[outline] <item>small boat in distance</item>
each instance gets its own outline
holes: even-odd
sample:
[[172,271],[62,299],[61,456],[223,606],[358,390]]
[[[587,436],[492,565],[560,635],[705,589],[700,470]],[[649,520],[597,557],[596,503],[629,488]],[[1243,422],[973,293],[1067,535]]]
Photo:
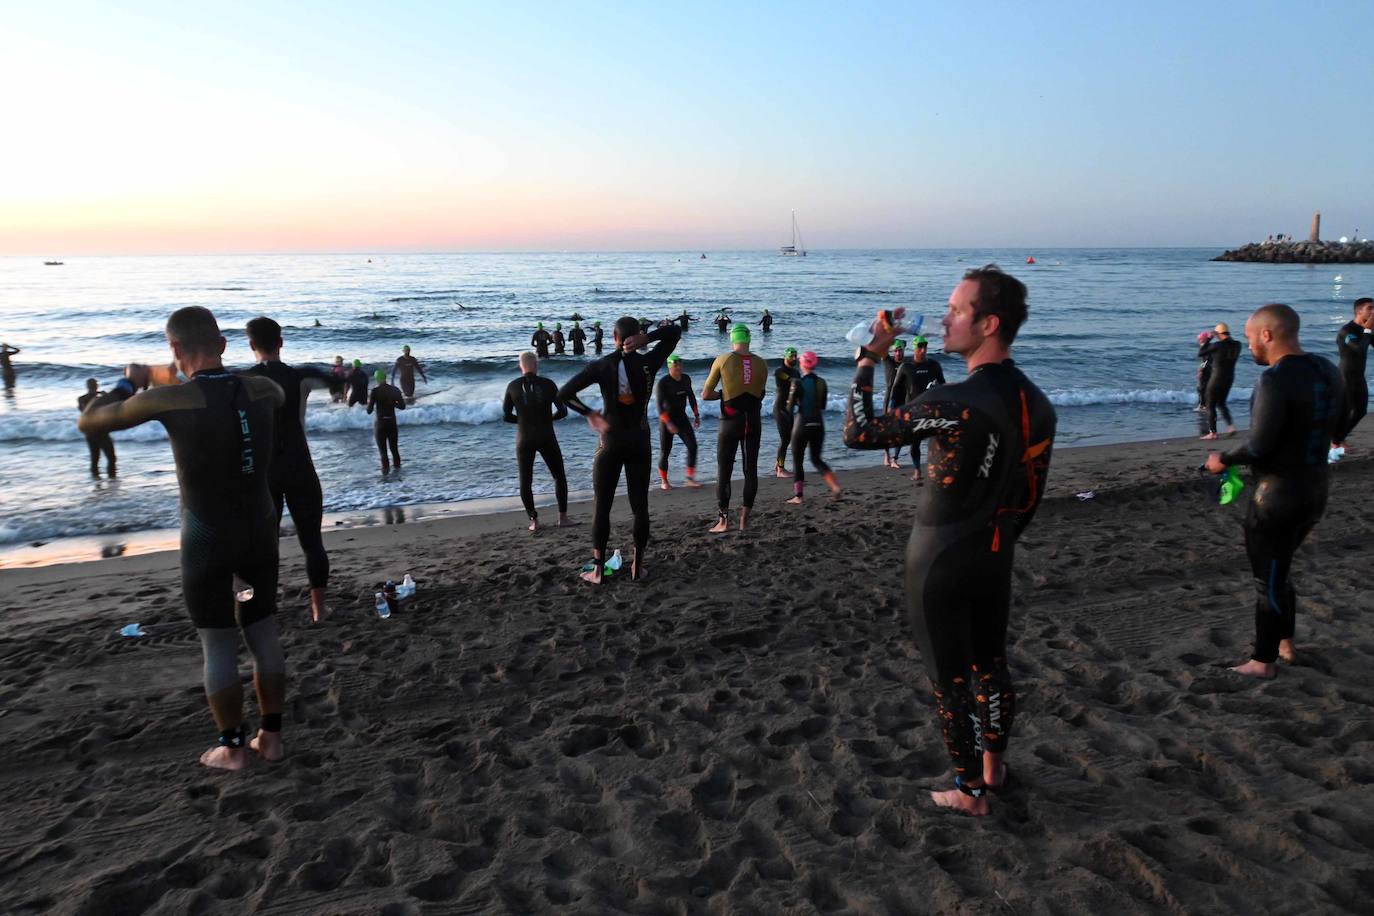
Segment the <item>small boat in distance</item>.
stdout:
[[60,261],[50,260],[44,262],[44,266],[63,266],[64,262]]
[[795,215],[795,209],[792,212],[792,245],[780,246],[780,254],[784,256],[806,256],[807,252],[801,239]]

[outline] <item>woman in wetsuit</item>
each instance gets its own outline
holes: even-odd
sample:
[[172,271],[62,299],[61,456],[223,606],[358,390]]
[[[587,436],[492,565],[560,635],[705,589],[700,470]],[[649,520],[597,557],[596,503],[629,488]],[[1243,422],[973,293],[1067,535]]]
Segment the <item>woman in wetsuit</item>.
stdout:
[[823,460],[824,426],[823,416],[828,396],[828,388],[825,381],[814,371],[818,361],[817,354],[808,350],[800,359],[802,375],[793,380],[788,399],[788,411],[796,415],[791,444],[794,467],[794,496],[786,502],[800,505],[803,501],[805,473],[803,466],[803,456],[809,448],[811,464],[819,471],[835,496],[840,496],[841,490],[829,465]]

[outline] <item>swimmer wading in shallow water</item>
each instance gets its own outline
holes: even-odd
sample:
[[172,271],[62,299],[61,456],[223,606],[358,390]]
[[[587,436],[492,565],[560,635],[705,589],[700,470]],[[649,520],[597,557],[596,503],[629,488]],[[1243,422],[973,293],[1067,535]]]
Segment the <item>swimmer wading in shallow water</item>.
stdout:
[[861,349],[846,409],[844,440],[851,448],[880,449],[928,440],[933,478],[917,495],[914,527],[907,548],[904,580],[909,624],[933,686],[945,743],[955,771],[955,789],[931,794],[936,804],[979,816],[989,812],[988,789],[999,790],[1007,774],[1002,760],[1014,722],[1016,694],[1007,665],[1007,635],[1015,543],[1032,519],[1044,491],[1057,419],[1047,398],[1010,359],[1010,348],[1027,314],[1025,285],[991,265],[967,272],[953,292],[943,322],[945,352],[964,356],[969,372],[963,380],[929,389],[885,415],[874,411],[872,374],[896,335],[891,326],[880,326],[870,346]]
[[[189,382],[133,393],[146,379],[146,367],[130,367],[130,376],[82,413],[77,425],[84,434],[96,434],[131,428],[154,419],[167,430],[176,465],[182,508],[180,555],[182,582],[187,611],[201,639],[204,658],[204,687],[219,734],[218,744],[200,756],[202,765],[234,770],[248,765],[245,744],[265,759],[276,760],[283,755],[281,732],[286,670],[275,617],[278,573],[277,517],[268,482],[276,412],[286,400],[280,386],[269,378],[228,372],[220,360],[226,344],[213,315],[202,307],[186,307],[171,314],[165,332],[176,363]],[[257,735],[248,743],[243,727],[242,690],[236,662],[240,635],[251,653],[261,724]],[[253,588],[253,598],[236,605],[234,576]]]

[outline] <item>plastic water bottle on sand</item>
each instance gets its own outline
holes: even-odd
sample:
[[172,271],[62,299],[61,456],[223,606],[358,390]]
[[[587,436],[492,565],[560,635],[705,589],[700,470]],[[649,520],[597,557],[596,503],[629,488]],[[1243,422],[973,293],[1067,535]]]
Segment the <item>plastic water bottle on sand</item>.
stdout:
[[404,577],[402,582],[397,589],[397,597],[403,599],[413,597],[417,590],[417,585],[411,574],[407,573]]
[[604,574],[613,574],[619,570],[623,564],[623,559],[619,549],[616,549],[610,559],[604,563]]
[[391,608],[390,603],[384,593],[380,591],[376,593],[376,611],[379,617],[384,619],[391,617]]

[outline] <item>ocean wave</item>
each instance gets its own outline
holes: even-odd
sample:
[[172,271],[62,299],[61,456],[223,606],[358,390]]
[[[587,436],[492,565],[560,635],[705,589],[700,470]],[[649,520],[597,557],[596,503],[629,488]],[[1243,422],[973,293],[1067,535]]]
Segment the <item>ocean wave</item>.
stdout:
[[[1191,406],[1197,403],[1196,389],[1183,390],[1163,389],[1124,389],[1090,388],[1086,389],[1052,389],[1045,392],[1055,406],[1077,406],[1147,404],[1174,404]],[[1235,388],[1230,394],[1229,403],[1249,401],[1251,389]]]
[[877,295],[888,296],[899,295],[898,291],[879,289],[857,288],[838,288],[831,291],[836,294],[847,295]]
[[460,291],[455,290],[451,291],[442,291],[431,293],[392,297],[385,300],[389,303],[396,303],[437,300],[452,300],[456,298],[460,295]]

